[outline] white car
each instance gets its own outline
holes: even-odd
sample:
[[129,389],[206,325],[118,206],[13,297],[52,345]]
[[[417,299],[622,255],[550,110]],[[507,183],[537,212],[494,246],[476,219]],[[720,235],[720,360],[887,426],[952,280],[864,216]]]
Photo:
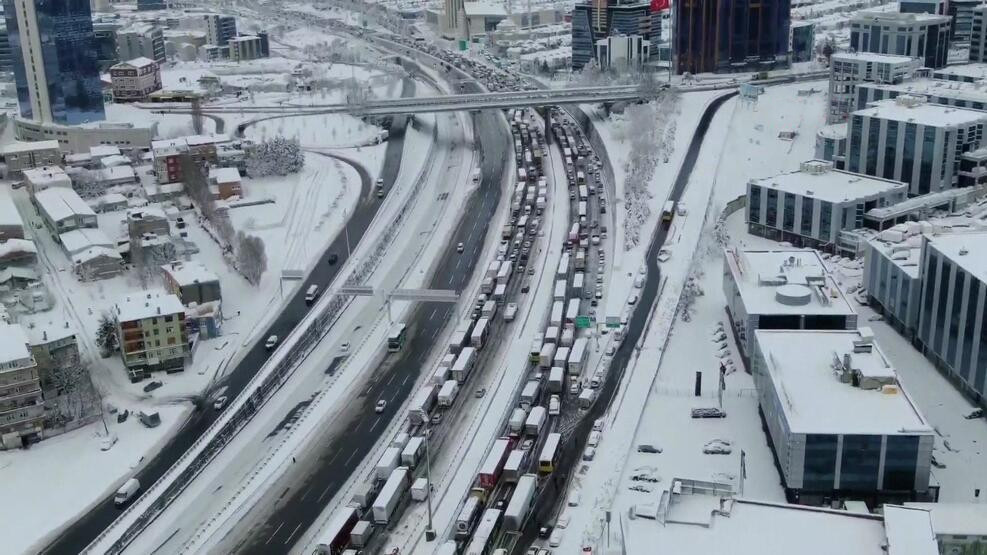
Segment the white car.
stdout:
[[463,253],[464,251],[464,243],[460,242],[457,245],[457,253]]
[[386,408],[387,404],[386,400],[380,399],[382,400],[378,400],[375,406],[375,412],[379,414],[384,412]]
[[265,344],[265,348],[269,350],[273,349],[278,343],[279,339],[277,335],[272,335],[267,338]]
[[596,452],[596,449],[593,447],[587,447],[584,452],[581,459],[585,462],[590,462],[594,460]]
[[228,397],[224,395],[219,397],[214,401],[213,406],[214,410],[220,411],[224,408],[228,401]]
[[100,449],[103,451],[108,451],[117,443],[118,439],[117,435],[111,433],[110,435],[102,439],[100,443]]
[[581,490],[576,489],[571,492],[568,498],[567,505],[571,507],[575,507],[579,506],[581,499]]
[[637,294],[633,294],[628,298],[627,303],[629,305],[635,305],[638,300],[638,296]]
[[348,353],[348,352],[350,348],[350,344],[349,342],[345,342],[341,344],[339,349],[342,354]]

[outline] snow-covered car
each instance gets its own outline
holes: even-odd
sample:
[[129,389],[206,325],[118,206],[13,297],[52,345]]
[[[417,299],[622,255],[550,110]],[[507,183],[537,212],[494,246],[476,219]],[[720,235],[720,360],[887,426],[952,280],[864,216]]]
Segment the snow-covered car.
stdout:
[[277,335],[270,335],[265,342],[265,349],[269,350],[273,349],[277,344],[279,339]]
[[220,411],[227,405],[228,397],[224,395],[219,397],[214,401],[213,406],[214,410]]
[[730,441],[719,439],[715,439],[706,443],[703,448],[703,453],[708,454],[730,454],[732,451],[732,444]]
[[605,351],[605,355],[611,357],[615,354],[616,350],[616,345],[610,344]]
[[693,408],[691,411],[691,418],[726,418],[726,412],[721,409],[714,407],[709,407],[707,408]]
[[671,257],[671,253],[668,249],[662,248],[657,256],[657,260],[660,262],[667,262]]
[[350,348],[350,343],[348,342],[344,342],[340,345],[339,350],[341,354],[343,354],[348,353],[348,352]]
[[602,430],[605,423],[604,419],[603,418],[599,418],[594,421],[592,429],[594,431],[600,431]]
[[657,454],[662,452],[661,448],[655,446],[651,444],[639,444],[636,450],[640,453]]
[[375,412],[379,414],[384,412],[386,408],[387,404],[386,400],[380,399],[382,400],[378,400],[375,406]]
[[589,434],[587,441],[587,445],[590,447],[596,448],[598,445],[602,437],[602,432],[595,430]]
[[628,298],[627,303],[629,305],[635,305],[638,300],[638,296],[637,294],[633,294]]
[[578,489],[574,489],[570,494],[568,498],[567,505],[571,507],[575,507],[579,506],[581,499],[581,491]]
[[102,439],[100,443],[100,451],[108,451],[116,444],[118,440],[118,436],[114,434],[110,434]]

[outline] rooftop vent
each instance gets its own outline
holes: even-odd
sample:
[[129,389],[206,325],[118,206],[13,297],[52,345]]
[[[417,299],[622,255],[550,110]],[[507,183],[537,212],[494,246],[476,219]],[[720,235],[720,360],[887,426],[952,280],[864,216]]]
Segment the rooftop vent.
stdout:
[[958,252],[959,255],[962,256],[967,255],[969,252],[967,248],[965,247],[961,247]]
[[911,108],[925,104],[926,100],[924,96],[912,94],[904,94],[906,95],[901,95],[895,98],[895,103],[899,106]]
[[787,306],[803,306],[810,303],[812,296],[812,291],[808,286],[797,284],[788,284],[780,286],[776,291],[775,295],[777,302]]
[[824,174],[833,169],[833,164],[831,161],[817,160],[810,160],[800,164],[800,171],[807,174],[816,175]]

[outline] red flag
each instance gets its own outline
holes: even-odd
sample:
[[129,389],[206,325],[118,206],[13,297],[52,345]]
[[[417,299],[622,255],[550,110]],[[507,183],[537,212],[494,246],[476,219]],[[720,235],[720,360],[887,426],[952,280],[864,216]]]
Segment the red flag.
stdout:
[[670,4],[670,0],[651,0],[650,8],[652,12],[656,12],[665,10],[669,9]]

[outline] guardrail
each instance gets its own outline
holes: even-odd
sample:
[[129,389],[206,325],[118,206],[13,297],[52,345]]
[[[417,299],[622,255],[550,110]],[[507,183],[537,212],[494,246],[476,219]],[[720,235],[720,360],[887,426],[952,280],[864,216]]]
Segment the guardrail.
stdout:
[[[159,495],[104,553],[119,554],[176,499],[188,485],[245,426],[287,377],[329,331],[333,323],[349,300],[349,296],[334,294],[325,296],[298,326],[306,325],[303,332],[292,332],[279,350],[286,354],[267,370],[263,368],[251,379],[226,412],[210,426],[174,464],[109,526],[86,547],[85,552],[92,552],[98,544],[106,540],[121,522],[136,511],[142,501],[152,495]],[[358,285],[375,270],[413,203],[406,203],[377,240],[376,247],[346,279],[345,285]],[[418,195],[425,180],[427,166],[423,166],[410,193],[414,197]],[[433,127],[433,142],[428,156],[433,155],[437,129]]]

